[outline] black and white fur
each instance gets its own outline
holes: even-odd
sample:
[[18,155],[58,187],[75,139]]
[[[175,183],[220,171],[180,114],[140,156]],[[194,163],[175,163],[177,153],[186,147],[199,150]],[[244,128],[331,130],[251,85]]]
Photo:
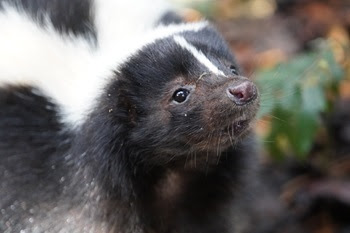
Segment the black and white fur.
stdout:
[[[180,18],[169,12],[169,6],[161,1],[79,0],[0,0],[0,232],[95,232],[142,233],[164,232],[178,233],[233,232],[234,226],[233,206],[235,198],[240,192],[247,162],[254,153],[254,146],[248,126],[243,130],[240,122],[252,122],[258,107],[258,96],[245,106],[234,105],[225,94],[226,87],[238,85],[247,80],[238,75],[233,57],[222,38],[208,22],[183,23]],[[176,103],[172,98],[178,88],[188,89],[191,93],[183,104]]]

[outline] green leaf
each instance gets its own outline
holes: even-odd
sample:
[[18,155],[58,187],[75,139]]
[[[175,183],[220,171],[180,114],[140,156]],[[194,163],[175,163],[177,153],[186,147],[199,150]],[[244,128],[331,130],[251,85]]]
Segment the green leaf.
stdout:
[[257,81],[261,94],[261,108],[258,114],[259,117],[268,116],[272,117],[271,128],[266,139],[267,142],[266,147],[274,158],[279,159],[283,158],[287,154],[293,153],[299,158],[304,158],[309,152],[312,146],[315,136],[320,125],[319,117],[321,113],[325,112],[329,109],[329,101],[326,94],[330,91],[334,92],[335,88],[344,75],[342,67],[337,63],[329,46],[321,40],[318,47],[315,51],[300,55],[286,63],[278,65],[274,69],[259,71]]
[[324,91],[321,86],[311,86],[304,88],[302,92],[302,112],[304,112],[316,115],[321,112],[326,108],[326,98],[324,92]]
[[303,158],[308,153],[311,148],[313,141],[313,139],[316,133],[317,127],[319,123],[317,114],[313,114],[305,111],[301,111],[293,116],[293,119],[290,125],[289,131],[287,135],[290,141],[292,147],[299,158]]

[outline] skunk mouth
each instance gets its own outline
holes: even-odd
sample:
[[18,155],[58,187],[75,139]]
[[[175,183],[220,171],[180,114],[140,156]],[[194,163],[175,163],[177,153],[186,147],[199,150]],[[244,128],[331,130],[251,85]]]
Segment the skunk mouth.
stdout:
[[194,144],[197,151],[203,151],[207,153],[210,151],[217,153],[220,151],[224,150],[228,147],[232,145],[242,138],[247,133],[253,118],[236,118],[235,120],[230,122],[225,123],[220,127],[217,126],[217,129],[208,131],[208,134],[202,134],[201,137],[187,138],[186,144],[188,145],[189,140]]
[[244,130],[248,128],[249,124],[250,121],[248,120],[242,120],[240,121],[234,122],[232,127],[233,127],[234,136],[235,135],[237,135],[244,131]]
[[239,135],[249,127],[250,120],[246,119],[242,120],[235,121],[227,126],[222,130],[224,133],[228,133],[232,136],[237,136]]

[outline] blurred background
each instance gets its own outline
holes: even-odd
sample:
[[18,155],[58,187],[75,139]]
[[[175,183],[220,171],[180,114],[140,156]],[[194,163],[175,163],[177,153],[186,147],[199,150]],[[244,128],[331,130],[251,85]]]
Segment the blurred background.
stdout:
[[187,8],[182,12],[188,21],[195,21],[203,17],[212,20],[227,40],[242,68],[243,74],[255,80],[260,87],[261,97],[261,109],[259,113],[256,129],[261,147],[259,174],[254,180],[243,216],[236,222],[242,232],[253,233],[350,233],[350,39],[350,0],[196,0],[172,0]]

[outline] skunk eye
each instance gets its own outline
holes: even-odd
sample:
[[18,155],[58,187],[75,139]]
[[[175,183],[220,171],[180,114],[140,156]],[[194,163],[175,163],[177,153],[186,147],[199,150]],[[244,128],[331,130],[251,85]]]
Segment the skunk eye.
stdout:
[[180,103],[184,102],[187,98],[190,92],[188,90],[184,89],[179,89],[175,91],[173,95],[173,100],[179,103]]
[[238,75],[238,72],[235,66],[233,65],[232,65],[229,67],[231,72],[232,73],[235,75]]

